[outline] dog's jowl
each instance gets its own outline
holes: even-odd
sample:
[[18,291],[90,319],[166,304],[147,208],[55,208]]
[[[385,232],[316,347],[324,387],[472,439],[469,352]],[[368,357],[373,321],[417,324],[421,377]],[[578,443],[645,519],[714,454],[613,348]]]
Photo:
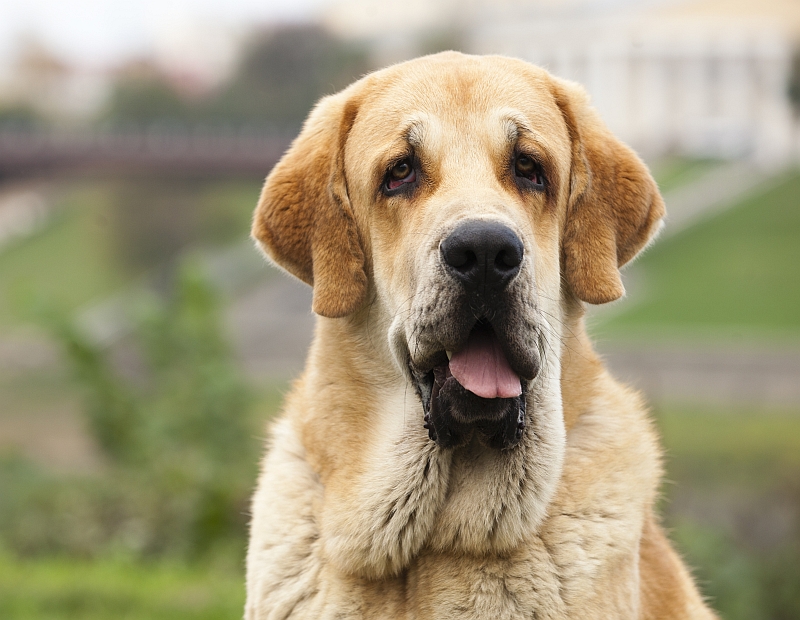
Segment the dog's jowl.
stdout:
[[445,53],[396,65],[367,76],[315,106],[297,139],[268,177],[254,216],[253,235],[269,260],[313,287],[313,310],[319,317],[307,364],[274,425],[254,499],[247,565],[246,618],[409,618],[508,619],[713,618],[662,531],[654,509],[661,472],[659,443],[639,396],[610,377],[589,343],[583,322],[586,304],[606,303],[624,295],[619,269],[650,242],[665,212],[656,185],[638,157],[608,132],[580,87],[518,60]]

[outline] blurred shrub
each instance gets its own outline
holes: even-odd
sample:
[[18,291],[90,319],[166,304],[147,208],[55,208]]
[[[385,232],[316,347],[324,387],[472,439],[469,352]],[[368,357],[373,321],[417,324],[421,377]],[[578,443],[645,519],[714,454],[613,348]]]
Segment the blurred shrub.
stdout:
[[672,532],[672,536],[685,555],[702,590],[715,610],[726,620],[796,620],[800,614],[800,536],[787,541],[784,547],[767,550],[754,549],[740,539],[723,529],[683,519]]
[[683,518],[672,532],[672,536],[686,555],[697,581],[712,607],[725,619],[734,620],[738,619],[757,620],[770,618],[764,604],[764,598],[759,578],[759,559],[750,556],[733,537],[723,530],[694,522]]
[[96,346],[69,322],[61,320],[51,322],[84,389],[89,428],[109,463],[100,475],[83,478],[56,479],[12,458],[0,467],[0,489],[5,500],[0,511],[0,532],[8,548],[24,554],[59,552],[89,556],[114,550],[143,555],[176,554],[196,556],[228,544],[244,549],[247,504],[254,479],[259,446],[253,416],[254,395],[236,368],[221,333],[218,297],[196,270],[184,266],[178,275],[174,297],[167,302],[149,302],[132,342],[142,358],[139,371],[116,371],[109,354]]
[[800,416],[797,410],[672,405],[660,407],[657,417],[669,458],[667,462],[665,518],[677,547],[685,557],[709,602],[725,620],[784,620],[800,618],[800,459],[798,455]]

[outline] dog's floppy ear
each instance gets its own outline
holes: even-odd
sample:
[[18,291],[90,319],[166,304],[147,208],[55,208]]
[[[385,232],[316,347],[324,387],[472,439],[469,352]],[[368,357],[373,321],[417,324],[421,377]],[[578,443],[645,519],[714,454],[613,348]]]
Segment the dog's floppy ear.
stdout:
[[583,88],[574,83],[554,79],[554,95],[566,121],[572,143],[572,163],[569,198],[562,240],[562,269],[566,281],[575,296],[588,303],[600,304],[616,300],[625,293],[618,268],[633,258],[655,234],[665,213],[664,205],[656,184],[645,165],[634,152],[613,136],[591,106]]
[[344,143],[357,111],[357,105],[349,90],[323,99],[311,113],[300,134],[266,179],[254,216],[252,234],[269,257],[287,271],[313,287],[313,311],[325,317],[341,317],[356,311],[363,304],[367,288],[364,255],[346,189],[343,166]]

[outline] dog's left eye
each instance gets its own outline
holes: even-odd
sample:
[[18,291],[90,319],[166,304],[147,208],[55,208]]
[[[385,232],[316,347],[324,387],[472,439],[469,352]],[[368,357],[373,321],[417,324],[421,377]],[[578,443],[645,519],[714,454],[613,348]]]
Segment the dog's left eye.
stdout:
[[410,158],[406,158],[395,164],[388,172],[385,183],[386,189],[393,190],[398,188],[405,184],[412,183],[416,180],[416,172]]
[[524,154],[520,154],[516,157],[515,164],[515,173],[518,177],[522,177],[530,181],[536,188],[544,188],[544,178],[540,165],[531,157]]

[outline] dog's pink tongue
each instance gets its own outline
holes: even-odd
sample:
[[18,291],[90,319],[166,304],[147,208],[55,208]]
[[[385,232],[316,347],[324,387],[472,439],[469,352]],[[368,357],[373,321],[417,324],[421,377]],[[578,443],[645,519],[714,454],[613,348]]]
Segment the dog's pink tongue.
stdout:
[[519,376],[512,370],[495,336],[488,330],[474,330],[470,336],[466,344],[462,350],[452,355],[449,365],[451,374],[464,388],[482,398],[509,398],[521,395],[521,384]]

